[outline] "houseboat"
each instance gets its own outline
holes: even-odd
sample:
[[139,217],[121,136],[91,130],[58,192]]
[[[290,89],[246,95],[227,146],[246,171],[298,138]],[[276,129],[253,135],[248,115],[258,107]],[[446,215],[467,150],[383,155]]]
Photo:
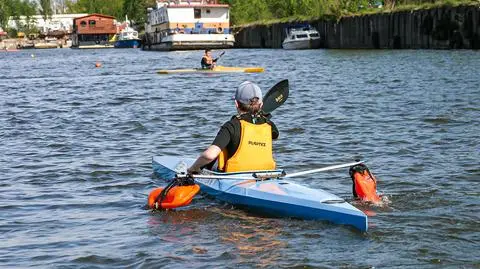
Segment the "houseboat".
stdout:
[[235,41],[231,31],[229,20],[229,5],[225,4],[219,4],[217,0],[157,0],[155,8],[149,8],[147,11],[147,20],[145,34],[142,41],[142,48],[146,50],[178,50],[201,49],[212,48],[210,49],[229,48],[233,47]]
[[320,47],[320,36],[318,32],[315,28],[310,25],[306,24],[296,25],[290,26],[286,28],[286,37],[281,45],[285,49],[315,49]]
[[73,23],[72,44],[71,48],[113,48],[113,45],[110,41],[114,36],[117,32],[117,28],[115,22],[115,17],[99,14],[91,14],[86,16],[85,16],[74,19]]

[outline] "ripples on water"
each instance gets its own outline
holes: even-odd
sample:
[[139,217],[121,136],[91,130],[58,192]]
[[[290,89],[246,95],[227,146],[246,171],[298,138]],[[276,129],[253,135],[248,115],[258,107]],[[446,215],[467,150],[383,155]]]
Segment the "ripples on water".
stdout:
[[[268,50],[229,50],[221,60],[225,66],[264,66],[267,72],[260,74],[159,76],[154,73],[158,69],[198,66],[202,52],[144,52],[137,50],[78,50],[60,49],[0,53],[0,148],[1,152],[0,183],[0,268],[55,267],[65,268],[124,267],[155,268],[171,266],[204,267],[337,267],[480,268],[480,191],[480,106],[480,54],[475,51],[386,51],[326,50],[298,51]],[[142,209],[149,191],[160,183],[152,174],[151,157],[155,155],[176,155],[195,156],[211,142],[218,128],[234,111],[231,97],[236,86],[246,79],[259,83],[265,89],[288,77],[292,86],[289,100],[273,114],[281,135],[275,146],[278,163],[290,172],[364,158],[380,180],[378,189],[390,200],[387,207],[358,206],[377,214],[369,219],[370,232],[361,234],[350,228],[322,222],[267,218],[236,209],[199,195],[189,207],[173,212],[150,212]],[[295,180],[314,188],[323,188],[350,200],[351,181],[346,170],[337,170]],[[96,60],[104,65],[95,69]]]

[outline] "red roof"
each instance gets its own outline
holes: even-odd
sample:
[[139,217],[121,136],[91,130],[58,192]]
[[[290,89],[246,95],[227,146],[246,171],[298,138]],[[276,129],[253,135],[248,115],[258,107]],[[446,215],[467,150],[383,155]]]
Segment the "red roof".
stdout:
[[106,18],[115,19],[115,17],[107,15],[100,14],[96,13],[92,13],[94,14],[90,14],[82,17],[75,18],[74,20],[85,18],[93,16],[103,17]]

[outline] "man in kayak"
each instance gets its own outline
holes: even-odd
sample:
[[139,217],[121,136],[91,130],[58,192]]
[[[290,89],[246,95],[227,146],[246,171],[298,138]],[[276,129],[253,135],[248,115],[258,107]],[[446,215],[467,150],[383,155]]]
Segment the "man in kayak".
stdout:
[[197,173],[204,167],[217,161],[217,169],[224,172],[234,172],[258,170],[273,170],[276,166],[272,152],[272,140],[278,138],[279,134],[278,130],[274,123],[264,116],[261,111],[262,105],[262,93],[260,87],[254,83],[245,80],[237,89],[235,95],[235,104],[238,113],[234,116],[222,126],[212,144],[204,151],[187,171],[189,173]]
[[201,61],[201,65],[202,69],[212,69],[215,67],[217,59],[213,59],[210,49],[206,49],[203,56]]

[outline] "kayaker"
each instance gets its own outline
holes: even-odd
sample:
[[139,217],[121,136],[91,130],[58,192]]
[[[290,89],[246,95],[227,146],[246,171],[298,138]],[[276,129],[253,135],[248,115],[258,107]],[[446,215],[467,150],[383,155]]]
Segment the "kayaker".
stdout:
[[206,49],[203,56],[201,61],[201,65],[202,69],[212,69],[215,67],[217,59],[213,59],[210,49]]
[[200,171],[204,167],[208,165],[214,166],[214,160],[216,165],[213,169],[225,172],[233,172],[259,170],[273,170],[276,166],[272,152],[272,140],[278,138],[279,134],[278,130],[274,123],[261,112],[262,104],[262,91],[258,85],[249,81],[245,81],[238,86],[235,95],[235,105],[237,109],[237,115],[233,116],[230,120],[223,124],[212,144],[204,151],[187,171],[189,173],[195,173]]

